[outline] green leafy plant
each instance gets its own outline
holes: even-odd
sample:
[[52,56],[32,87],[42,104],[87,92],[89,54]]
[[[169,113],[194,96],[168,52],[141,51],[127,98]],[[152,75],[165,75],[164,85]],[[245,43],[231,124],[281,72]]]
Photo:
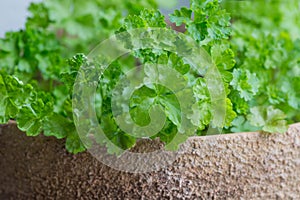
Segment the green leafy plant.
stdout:
[[[125,33],[137,28],[160,28],[169,30],[173,29],[166,21],[165,17],[157,10],[157,4],[151,0],[123,1],[119,0],[109,1],[98,0],[80,1],[70,0],[62,2],[55,0],[45,0],[44,2],[33,4],[29,7],[31,15],[27,20],[25,29],[15,32],[8,32],[0,41],[0,123],[5,124],[11,119],[15,120],[19,128],[29,136],[35,136],[41,133],[47,136],[54,136],[59,139],[66,138],[66,149],[74,154],[86,150],[77,133],[73,118],[72,101],[73,86],[80,67],[89,63],[87,57],[80,52],[85,52],[114,33]],[[287,124],[300,121],[299,109],[300,105],[300,41],[296,35],[295,24],[299,23],[297,12],[287,12],[298,2],[295,0],[287,1],[271,1],[267,4],[261,1],[237,2],[233,5],[232,1],[221,3],[217,0],[191,0],[189,8],[184,7],[170,15],[170,20],[175,26],[185,25],[184,33],[208,52],[221,75],[226,93],[225,121],[221,126],[225,133],[261,130],[268,132],[286,132]],[[112,63],[100,78],[97,92],[102,95],[96,96],[97,114],[98,120],[108,139],[115,145],[123,149],[128,149],[134,146],[137,139],[119,128],[114,118],[111,107],[113,89],[128,70],[136,67],[137,63],[145,65],[158,64],[168,65],[182,75],[188,84],[192,86],[192,93],[195,100],[188,117],[189,123],[197,127],[196,133],[186,132],[181,139],[172,144],[170,149],[174,149],[190,135],[204,135],[213,117],[213,106],[205,78],[197,72],[181,57],[175,53],[163,50],[159,51],[147,48],[135,50],[128,37],[126,46],[132,53],[125,58],[121,58]],[[134,92],[130,100],[130,114],[135,123],[141,126],[145,126],[150,123],[149,109],[154,106],[161,106],[166,116],[166,122],[162,130],[151,138],[158,138],[167,144],[171,143],[180,128],[181,114],[181,106],[175,94],[167,88],[157,84],[142,86]],[[273,10],[268,17],[256,7]],[[156,75],[145,67],[145,75],[150,78]],[[116,153],[114,147],[107,146],[109,152]]]

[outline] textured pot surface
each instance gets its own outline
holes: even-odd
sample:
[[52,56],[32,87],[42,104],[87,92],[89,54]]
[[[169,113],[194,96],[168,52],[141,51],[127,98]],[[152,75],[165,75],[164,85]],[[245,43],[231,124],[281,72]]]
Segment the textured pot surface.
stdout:
[[247,133],[191,138],[185,143],[180,155],[173,165],[159,171],[143,174],[135,174],[120,172],[103,165],[86,152],[76,155],[71,155],[64,150],[64,141],[49,137],[40,136],[36,137],[26,137],[24,133],[19,131],[14,124],[0,125],[0,199],[94,199],[235,199],[300,199],[300,124],[292,125],[286,134],[280,134],[266,135],[258,133]]

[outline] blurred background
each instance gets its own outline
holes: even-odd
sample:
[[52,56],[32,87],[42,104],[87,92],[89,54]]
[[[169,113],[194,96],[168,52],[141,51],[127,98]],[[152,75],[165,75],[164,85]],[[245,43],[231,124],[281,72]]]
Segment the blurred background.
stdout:
[[0,3],[0,37],[4,36],[5,32],[10,31],[18,30],[18,29],[23,27],[25,23],[27,15],[28,15],[27,8],[29,6],[30,2],[37,2],[42,0],[1,0]]
[[[10,31],[15,31],[19,29],[24,27],[25,22],[28,15],[27,8],[29,6],[30,2],[38,2],[42,0],[1,0],[0,3],[0,37],[4,36],[5,32]],[[187,6],[189,4],[189,0],[157,0],[160,6],[160,10],[165,14],[169,14],[170,13],[175,9],[183,6]]]

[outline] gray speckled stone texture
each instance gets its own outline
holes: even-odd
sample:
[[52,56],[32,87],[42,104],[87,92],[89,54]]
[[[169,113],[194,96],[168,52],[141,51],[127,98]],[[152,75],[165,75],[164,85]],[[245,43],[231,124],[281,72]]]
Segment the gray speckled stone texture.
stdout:
[[49,137],[40,136],[36,137],[27,137],[12,124],[0,126],[0,199],[60,199],[64,200],[73,199],[300,199],[300,124],[292,125],[286,134],[277,134],[267,135],[259,133],[243,133],[215,136],[190,138],[183,146],[180,155],[173,165],[156,172],[141,174],[134,174],[117,171],[101,164],[87,152],[76,155],[71,155],[64,150],[64,141]]

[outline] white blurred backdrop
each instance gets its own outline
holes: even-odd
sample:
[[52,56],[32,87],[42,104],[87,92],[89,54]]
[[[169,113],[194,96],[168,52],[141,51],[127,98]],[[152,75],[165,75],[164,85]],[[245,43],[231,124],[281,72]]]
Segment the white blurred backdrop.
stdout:
[[0,37],[4,36],[5,32],[10,31],[19,30],[17,29],[23,28],[26,20],[27,14],[28,16],[27,8],[31,2],[35,1],[36,2],[41,1],[39,0],[0,0]]

